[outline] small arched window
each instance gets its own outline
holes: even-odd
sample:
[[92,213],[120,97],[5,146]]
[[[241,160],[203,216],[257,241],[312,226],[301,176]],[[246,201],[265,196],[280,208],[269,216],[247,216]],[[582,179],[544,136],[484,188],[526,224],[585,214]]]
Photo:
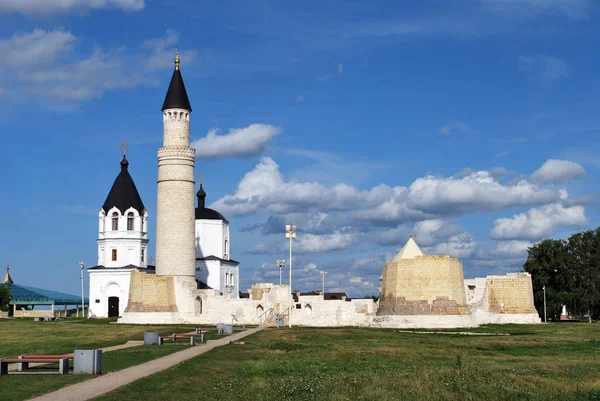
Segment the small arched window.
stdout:
[[230,274],[230,285],[234,286],[232,285],[234,285],[234,275],[232,274]]
[[225,259],[229,259],[228,244],[228,240],[225,240],[224,247],[224,257]]
[[225,284],[228,285],[229,283],[229,273],[226,273],[225,278]]
[[112,215],[112,229],[113,231],[117,231],[118,229],[118,213],[116,212],[115,211]]
[[140,220],[141,227],[140,231],[142,231],[143,233],[144,229],[144,217],[142,216]]
[[129,212],[127,216],[127,230],[130,231],[134,230],[134,214],[133,212]]
[[112,249],[112,261],[117,261],[117,249]]

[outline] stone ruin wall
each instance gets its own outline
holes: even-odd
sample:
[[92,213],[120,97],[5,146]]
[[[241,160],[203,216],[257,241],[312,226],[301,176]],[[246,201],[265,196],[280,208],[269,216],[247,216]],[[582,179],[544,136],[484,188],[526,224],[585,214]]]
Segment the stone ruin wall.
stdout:
[[466,302],[462,264],[459,260],[445,256],[418,256],[412,259],[405,259],[385,265],[382,277],[382,294],[377,312],[377,316],[388,315],[460,315],[469,313]]
[[506,276],[487,276],[488,303],[488,311],[492,313],[503,314],[528,314],[537,313],[534,304],[532,283],[531,276],[525,273],[519,273],[515,274],[510,274]]
[[177,312],[178,310],[175,299],[175,294],[173,281],[173,277],[163,276],[158,276],[133,270],[131,273],[129,297],[126,312]]

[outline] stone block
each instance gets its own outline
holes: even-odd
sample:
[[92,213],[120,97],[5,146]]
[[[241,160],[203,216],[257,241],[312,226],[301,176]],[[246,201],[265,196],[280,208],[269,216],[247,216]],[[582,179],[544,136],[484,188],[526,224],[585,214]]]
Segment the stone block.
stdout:
[[102,350],[74,350],[74,368],[73,370],[75,374],[100,374],[102,371]]
[[144,345],[160,345],[159,343],[159,339],[160,337],[158,332],[145,332],[144,335]]

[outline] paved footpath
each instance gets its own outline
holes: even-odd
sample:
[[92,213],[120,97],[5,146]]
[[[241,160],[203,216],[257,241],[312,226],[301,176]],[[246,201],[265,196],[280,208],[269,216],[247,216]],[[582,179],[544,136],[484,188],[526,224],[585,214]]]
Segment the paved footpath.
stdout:
[[31,399],[31,401],[81,401],[88,400],[103,395],[120,387],[142,378],[167,369],[175,365],[218,347],[240,339],[264,329],[262,326],[233,334],[218,340],[210,340],[205,345],[194,346],[148,362],[121,370],[102,375],[95,378],[78,383],[44,395],[36,398]]

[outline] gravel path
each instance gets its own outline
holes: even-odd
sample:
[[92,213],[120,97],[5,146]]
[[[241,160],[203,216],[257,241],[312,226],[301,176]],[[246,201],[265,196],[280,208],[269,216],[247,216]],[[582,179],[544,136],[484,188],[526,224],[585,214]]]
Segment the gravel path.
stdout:
[[78,383],[44,395],[30,400],[34,401],[82,401],[91,399],[107,393],[134,381],[169,368],[177,364],[209,351],[214,348],[224,345],[260,331],[264,327],[258,327],[230,335],[218,340],[210,340],[204,345],[195,346],[139,365],[102,375],[95,378]]

